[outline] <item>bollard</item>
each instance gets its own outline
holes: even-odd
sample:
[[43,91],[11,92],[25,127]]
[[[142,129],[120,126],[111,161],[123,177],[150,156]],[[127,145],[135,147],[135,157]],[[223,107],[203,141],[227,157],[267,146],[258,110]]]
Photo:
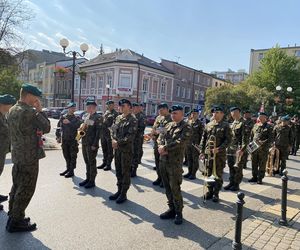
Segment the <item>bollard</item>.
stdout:
[[286,216],[287,210],[287,190],[288,182],[288,178],[287,176],[288,172],[286,169],[282,172],[283,174],[282,178],[281,176],[282,183],[282,187],[281,204],[281,219],[279,220],[279,224],[285,226],[289,225],[288,224]]
[[232,249],[237,250],[241,250],[242,248],[241,238],[242,230],[243,212],[243,205],[245,204],[244,197],[245,197],[244,193],[240,192],[237,195],[238,199],[237,203],[236,201],[237,207],[236,219],[235,232],[235,236],[234,240],[232,244]]

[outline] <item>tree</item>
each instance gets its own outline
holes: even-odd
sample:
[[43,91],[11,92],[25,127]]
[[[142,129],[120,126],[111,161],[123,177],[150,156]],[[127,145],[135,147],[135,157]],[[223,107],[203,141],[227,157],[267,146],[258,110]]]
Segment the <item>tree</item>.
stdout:
[[20,81],[17,80],[17,75],[15,70],[7,68],[7,69],[0,70],[0,95],[6,94],[10,94],[17,98],[19,97],[19,93],[21,85]]

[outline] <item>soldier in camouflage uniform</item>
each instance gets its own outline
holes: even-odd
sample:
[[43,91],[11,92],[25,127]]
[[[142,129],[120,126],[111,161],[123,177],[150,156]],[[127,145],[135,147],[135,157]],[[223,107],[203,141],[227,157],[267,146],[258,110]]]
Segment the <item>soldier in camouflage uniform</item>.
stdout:
[[288,116],[285,116],[280,119],[281,120],[280,124],[276,125],[274,128],[274,142],[275,146],[279,151],[279,160],[280,168],[281,169],[276,172],[274,172],[274,174],[278,174],[278,173],[282,175],[282,171],[286,168],[286,161],[288,157],[290,149],[291,149],[293,141],[293,136],[292,131],[289,125],[289,120],[290,120]]
[[245,127],[244,120],[241,116],[240,112],[241,110],[237,107],[232,107],[230,110],[233,121],[230,126],[232,135],[232,139],[230,144],[227,150],[227,161],[229,168],[229,184],[224,187],[225,190],[239,191],[239,184],[241,183],[243,176],[243,166],[241,162],[241,158],[246,149],[249,138],[247,137],[247,133],[245,133]]
[[134,103],[132,104],[133,108],[133,113],[135,116],[137,120],[137,126],[138,126],[136,134],[133,145],[133,155],[131,173],[131,177],[136,177],[136,174],[138,166],[143,149],[144,133],[146,125],[146,119],[145,115],[141,112],[141,107],[139,103]]
[[127,200],[127,192],[130,186],[131,180],[130,181],[132,159],[133,153],[133,145],[134,139],[136,135],[137,129],[137,120],[134,115],[131,114],[131,110],[132,106],[130,101],[126,99],[122,99],[119,101],[120,111],[123,113],[117,117],[115,123],[112,127],[112,146],[115,151],[115,163],[117,182],[118,191],[109,197],[110,200],[116,200],[116,203],[121,204]]
[[[146,129],[147,123],[147,119],[146,115],[144,111],[144,104],[142,103],[140,103],[140,112],[142,117],[144,117],[145,123],[145,127]],[[143,153],[143,148],[144,138],[142,138],[142,140],[140,142],[140,151],[138,164],[141,164],[141,160],[144,152]],[[145,129],[144,129],[143,134],[145,130]]]
[[155,167],[157,174],[157,178],[153,183],[153,185],[159,185],[163,188],[163,183],[161,177],[159,166],[160,161],[159,160],[159,156],[157,140],[159,136],[160,133],[164,133],[165,129],[165,127],[168,123],[172,121],[168,106],[166,103],[162,103],[158,106],[159,112],[159,116],[156,117],[151,133],[153,141],[154,141],[154,149],[155,163]]
[[269,152],[269,148],[270,148],[273,141],[273,129],[271,125],[267,123],[267,114],[261,111],[258,115],[258,120],[259,122],[255,124],[251,132],[251,136],[250,141],[256,141],[260,146],[257,150],[253,152],[251,157],[252,159],[252,178],[247,181],[249,182],[257,182],[257,184],[262,184],[262,179],[264,178],[265,174],[266,165]]
[[188,173],[183,176],[185,178],[192,180],[196,179],[196,173],[199,168],[199,153],[197,149],[192,144],[199,145],[202,137],[203,130],[204,128],[202,123],[199,118],[199,114],[197,109],[193,109],[190,116],[192,118],[187,121],[188,123],[191,127],[192,132],[191,133],[192,135],[190,140],[187,146],[186,150],[188,157]]
[[[247,139],[249,140],[251,133],[251,131],[255,123],[254,122],[252,118],[251,112],[249,110],[245,110],[247,111],[244,111],[244,129],[245,137],[249,138]],[[243,169],[247,169],[248,153],[246,149],[242,154],[240,163],[243,167]]]
[[95,187],[95,179],[97,174],[96,159],[99,146],[100,132],[100,125],[103,121],[101,116],[96,112],[97,108],[97,102],[89,100],[86,102],[87,116],[83,118],[85,119],[79,130],[85,131],[85,135],[82,139],[82,151],[84,159],[86,166],[86,179],[79,184],[80,186],[84,186],[86,189]]
[[[204,130],[200,145],[201,153],[200,158],[203,159],[208,156],[205,156],[205,152],[210,151],[213,158],[213,154],[216,154],[216,179],[214,184],[208,184],[208,191],[205,195],[207,200],[211,199],[215,202],[219,202],[219,191],[221,190],[223,182],[223,169],[225,168],[226,160],[226,148],[230,145],[232,136],[230,128],[228,122],[224,121],[224,112],[222,108],[216,105],[211,111],[213,115],[212,121],[207,124]],[[213,160],[208,163],[207,170],[207,175],[211,176],[213,172]],[[209,141],[211,140],[211,136],[214,136],[216,139],[216,147],[212,149],[209,146]]]
[[20,100],[10,110],[8,116],[8,122],[10,129],[12,148],[12,162],[14,163],[12,173],[13,181],[13,185],[10,192],[9,209],[8,213],[9,217],[6,228],[8,232],[32,231],[36,229],[36,224],[31,224],[29,218],[25,218],[25,211],[35,191],[39,168],[39,159],[44,158],[45,154],[42,145],[42,134],[50,132],[50,122],[47,118],[46,114],[42,112],[42,108],[39,98],[43,93],[37,88],[29,84],[23,84],[20,93]]
[[[6,117],[6,115],[13,104],[15,104],[16,100],[13,96],[6,94],[0,96],[0,142],[1,140],[0,149],[0,177],[2,173],[4,168],[4,167],[6,155],[9,151],[10,149],[10,145],[9,128]],[[4,195],[0,195],[0,202],[1,203],[7,200],[8,196]],[[3,210],[3,207],[0,203],[0,211],[1,210]]]
[[295,115],[291,120],[291,122],[290,126],[292,130],[293,136],[293,140],[292,144],[291,153],[292,155],[296,156],[297,152],[299,148],[300,138],[300,124],[298,116]]
[[107,171],[111,170],[111,163],[113,159],[113,152],[110,129],[113,124],[114,123],[117,116],[118,116],[118,112],[114,109],[114,101],[110,100],[106,102],[107,109],[103,117],[103,123],[101,127],[102,131],[101,132],[101,144],[103,155],[103,163],[99,166],[96,168],[100,169],[104,169],[102,170]]
[[160,219],[174,219],[175,217],[174,223],[178,225],[183,223],[183,218],[182,214],[183,206],[183,200],[180,186],[182,182],[182,174],[183,172],[182,165],[185,149],[190,138],[191,134],[191,128],[189,124],[184,121],[184,116],[183,107],[179,105],[174,105],[171,109],[172,113],[171,114],[173,122],[168,123],[165,128],[166,128],[166,133],[160,133],[158,140],[158,149],[160,156],[160,168],[162,179],[166,192],[166,197],[167,195],[169,209],[164,213],[160,215]]
[[66,170],[59,174],[62,176],[65,176],[65,178],[69,178],[74,176],[74,170],[76,167],[76,163],[78,151],[78,142],[76,139],[77,131],[80,126],[81,122],[79,118],[74,115],[74,113],[76,110],[76,105],[73,101],[67,105],[68,113],[62,116],[59,121],[57,125],[56,136],[57,142],[62,144],[63,155],[66,161]]

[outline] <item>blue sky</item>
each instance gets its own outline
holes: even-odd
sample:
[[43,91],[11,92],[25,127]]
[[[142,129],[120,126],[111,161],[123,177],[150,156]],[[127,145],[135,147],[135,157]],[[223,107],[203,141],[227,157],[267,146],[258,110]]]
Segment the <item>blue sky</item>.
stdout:
[[69,48],[77,50],[83,41],[91,47],[86,56],[90,58],[97,56],[101,42],[103,43],[105,51],[109,52],[118,48],[129,48],[150,58],[158,61],[162,58],[176,61],[179,56],[179,62],[186,65],[209,72],[216,70],[225,70],[229,68],[233,70],[244,69],[248,70],[250,49],[267,48],[272,47],[277,43],[283,46],[300,44],[300,34],[299,30],[300,18],[300,0],[187,0],[183,1],[175,0],[63,0],[42,1],[38,0],[26,0],[26,4],[32,9],[35,16],[28,27],[22,30],[28,48],[60,51],[59,40],[63,37],[68,38],[71,43]]

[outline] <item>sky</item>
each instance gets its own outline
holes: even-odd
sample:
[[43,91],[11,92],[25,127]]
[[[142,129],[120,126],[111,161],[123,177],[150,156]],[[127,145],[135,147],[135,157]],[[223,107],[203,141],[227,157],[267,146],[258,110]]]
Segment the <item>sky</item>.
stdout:
[[56,51],[62,51],[58,41],[62,38],[67,38],[70,42],[69,49],[80,51],[80,43],[87,43],[90,48],[86,55],[89,59],[98,55],[101,43],[103,44],[105,52],[111,52],[118,48],[132,50],[159,62],[161,58],[176,61],[180,63],[206,72],[244,69],[249,72],[250,49],[269,48],[278,44],[283,47],[290,45],[300,44],[300,1],[295,0],[177,0],[52,0],[25,0],[25,4],[32,10],[33,18],[27,26],[19,31],[24,35],[26,49],[46,49]]

